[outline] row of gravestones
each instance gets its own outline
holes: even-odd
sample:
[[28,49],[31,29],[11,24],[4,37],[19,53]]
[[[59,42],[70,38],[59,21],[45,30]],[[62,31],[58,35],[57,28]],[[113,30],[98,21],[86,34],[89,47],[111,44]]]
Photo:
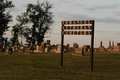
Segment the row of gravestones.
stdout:
[[[90,52],[91,51],[90,46],[91,45],[83,45],[83,48],[82,46],[79,48],[82,48],[84,52]],[[77,43],[73,43],[73,48],[75,48],[73,49],[78,48],[79,45]],[[99,49],[95,49],[94,52],[97,52],[98,50]]]
[[[41,46],[36,45],[38,46],[36,46],[36,50],[33,51],[35,52],[48,52],[49,51],[57,53],[61,53],[61,45],[59,45],[53,48],[51,48],[50,41],[51,40],[47,41],[47,43],[46,45],[43,41],[41,44]],[[78,49],[76,48],[78,48],[78,44],[76,43],[74,43],[73,46],[74,49],[75,47],[75,53],[80,53],[78,52],[82,53],[83,56],[83,52],[90,52],[91,50],[89,45],[82,45],[84,46]],[[99,51],[104,51],[105,50],[104,46],[100,45],[103,43],[101,41],[100,44]],[[65,46],[64,47],[64,52],[67,52],[68,50],[69,44]],[[94,52],[98,52],[98,49],[94,49]],[[119,49],[117,48],[119,47],[115,47],[114,45],[115,49]],[[30,49],[26,49],[29,51],[30,53]],[[113,43],[114,43],[114,42],[113,41]],[[120,49],[120,46],[119,48]]]
[[[61,44],[57,46],[50,50],[51,52],[60,53],[61,53]],[[69,44],[63,46],[63,51],[64,53],[68,52],[68,50]]]
[[8,47],[4,49],[3,53],[6,54],[10,54],[15,51],[22,52],[26,51],[24,49],[24,47],[20,46],[19,48],[16,44],[15,46],[11,47],[6,46]]
[[[21,49],[18,49],[18,45],[16,41],[14,44],[14,46],[10,47],[7,46],[5,49],[4,44],[6,43],[0,42],[0,49],[4,51],[1,51],[5,54],[8,54],[15,51],[29,53],[31,53],[32,49],[31,51],[31,45],[29,48],[28,45],[25,49],[22,45],[22,42],[20,48]],[[47,44],[51,43],[50,42],[50,40],[47,40]],[[50,46],[48,45],[47,45],[48,47]],[[40,49],[40,48],[39,47],[39,49]]]
[[[8,47],[7,42],[8,41],[1,41],[0,44],[0,48],[2,51],[3,52],[6,54],[10,52],[12,52],[18,50],[18,45],[16,41],[14,44],[14,46],[10,47]],[[23,46],[19,47],[22,48],[22,47]]]
[[[83,45],[83,48],[82,45],[79,49],[78,45],[79,46],[77,43],[73,43],[74,52],[75,53],[71,55],[82,56],[84,55],[84,52],[90,52],[91,51],[90,46],[91,45]],[[94,52],[98,52],[98,49],[94,49]]]
[[[36,45],[36,50],[33,51],[36,52],[48,52],[50,50],[52,52],[60,53],[61,51],[61,45],[59,45],[56,47],[52,49],[51,50],[50,40],[47,40],[47,44],[43,42],[42,41],[41,46]],[[10,51],[14,51],[17,50],[19,51],[17,52],[21,52],[25,51],[25,53],[32,53],[32,51],[30,47],[28,47],[24,50],[25,49],[21,46],[19,50],[18,50],[18,49],[17,42],[16,42],[14,47],[11,47],[12,50]],[[114,48],[110,46],[110,42],[109,40],[109,45],[108,50],[111,51],[120,51],[120,44],[119,42],[116,47],[115,45]],[[90,52],[91,50],[89,45],[83,45],[83,47],[81,47],[84,52],[88,52],[86,51]],[[100,43],[99,51],[104,51],[105,49],[103,45],[102,47],[102,40]],[[67,52],[68,50],[69,45],[68,43],[65,47],[64,45],[64,52]],[[73,48],[78,48],[78,44],[76,43],[74,43],[73,46]],[[8,53],[9,52],[9,48],[6,48],[5,52]],[[98,50],[99,49],[95,49],[94,52],[97,52]]]
[[[120,43],[117,43],[117,46],[114,46],[114,41],[112,41],[112,45],[111,46],[111,41],[109,39],[108,51],[113,52],[120,52]],[[102,41],[100,41],[100,44],[99,51],[105,51],[105,47],[103,46],[102,45]]]
[[[44,42],[43,41],[41,44],[41,46],[36,45],[36,50],[33,51],[36,52],[50,52],[48,51],[52,52],[59,53],[61,52],[61,45],[58,45],[54,47],[50,47],[52,46],[50,44],[46,44],[46,47]],[[64,52],[68,52],[68,49],[69,45],[65,45],[64,48]]]

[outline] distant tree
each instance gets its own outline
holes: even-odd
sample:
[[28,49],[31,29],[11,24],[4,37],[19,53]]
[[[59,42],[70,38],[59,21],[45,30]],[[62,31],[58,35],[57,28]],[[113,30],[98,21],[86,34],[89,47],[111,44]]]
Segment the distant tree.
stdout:
[[23,37],[25,32],[26,34],[26,28],[29,26],[25,25],[29,23],[29,18],[28,18],[26,13],[22,13],[21,15],[18,15],[16,19],[19,23],[17,24],[19,24],[18,29],[19,27],[19,32],[18,33],[21,38],[21,43],[22,41],[22,35]]
[[8,24],[11,20],[12,22],[12,16],[10,14],[10,10],[9,9],[15,6],[12,4],[12,1],[2,0],[0,0],[0,37],[2,37],[5,31],[7,31],[10,26],[8,26]]
[[18,40],[19,26],[18,28],[19,24],[17,24],[12,27],[13,28],[11,32],[12,32],[13,37],[11,37],[10,41],[12,42],[12,46],[14,46],[14,43],[19,41]]
[[45,34],[50,32],[52,29],[51,30],[51,25],[55,22],[53,20],[53,16],[52,12],[50,12],[51,7],[52,9],[52,4],[50,4],[50,3],[46,1],[47,2],[39,3],[38,1],[36,5],[32,4],[28,4],[27,9],[27,13],[29,17],[30,21],[31,19],[32,24],[33,24],[31,29],[32,33],[32,37],[31,35],[33,43],[35,44],[35,41],[37,41],[37,44],[41,44],[39,43],[42,42],[44,37],[45,37]]
[[14,46],[14,43],[19,41],[18,38],[20,35],[21,39],[21,43],[22,41],[22,35],[24,35],[24,31],[25,27],[24,25],[29,22],[29,20],[26,15],[26,13],[22,13],[22,14],[17,16],[16,20],[19,22],[12,27],[13,28],[11,32],[13,36],[10,40],[11,41],[13,46]]

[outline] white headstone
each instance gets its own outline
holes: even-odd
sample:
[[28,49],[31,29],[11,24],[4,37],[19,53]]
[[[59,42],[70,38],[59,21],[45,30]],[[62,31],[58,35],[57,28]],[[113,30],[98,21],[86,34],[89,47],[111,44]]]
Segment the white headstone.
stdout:
[[46,47],[45,50],[45,52],[48,52],[48,47]]

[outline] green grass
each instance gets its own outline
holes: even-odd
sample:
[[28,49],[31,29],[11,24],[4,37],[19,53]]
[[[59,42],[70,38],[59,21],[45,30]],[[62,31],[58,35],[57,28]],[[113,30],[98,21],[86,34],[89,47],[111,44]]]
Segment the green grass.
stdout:
[[84,56],[72,56],[73,52],[73,50],[71,50],[67,53],[64,53],[63,58],[63,67],[64,68],[60,69],[60,54],[58,53],[42,53],[28,54],[18,53],[16,52],[9,55],[1,54],[0,55],[0,80],[120,80],[120,53],[113,53],[105,51],[103,52],[95,52],[94,55],[93,72],[90,72],[90,54],[89,52],[83,53],[86,55]]

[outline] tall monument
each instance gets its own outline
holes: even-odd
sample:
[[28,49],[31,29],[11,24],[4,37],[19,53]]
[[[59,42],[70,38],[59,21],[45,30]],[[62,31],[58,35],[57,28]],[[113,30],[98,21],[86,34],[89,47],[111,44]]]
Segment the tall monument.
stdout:
[[109,39],[109,43],[108,48],[112,47],[111,46],[111,41]]
[[112,47],[114,47],[114,41],[112,41]]
[[100,41],[100,47],[102,47],[102,41]]

